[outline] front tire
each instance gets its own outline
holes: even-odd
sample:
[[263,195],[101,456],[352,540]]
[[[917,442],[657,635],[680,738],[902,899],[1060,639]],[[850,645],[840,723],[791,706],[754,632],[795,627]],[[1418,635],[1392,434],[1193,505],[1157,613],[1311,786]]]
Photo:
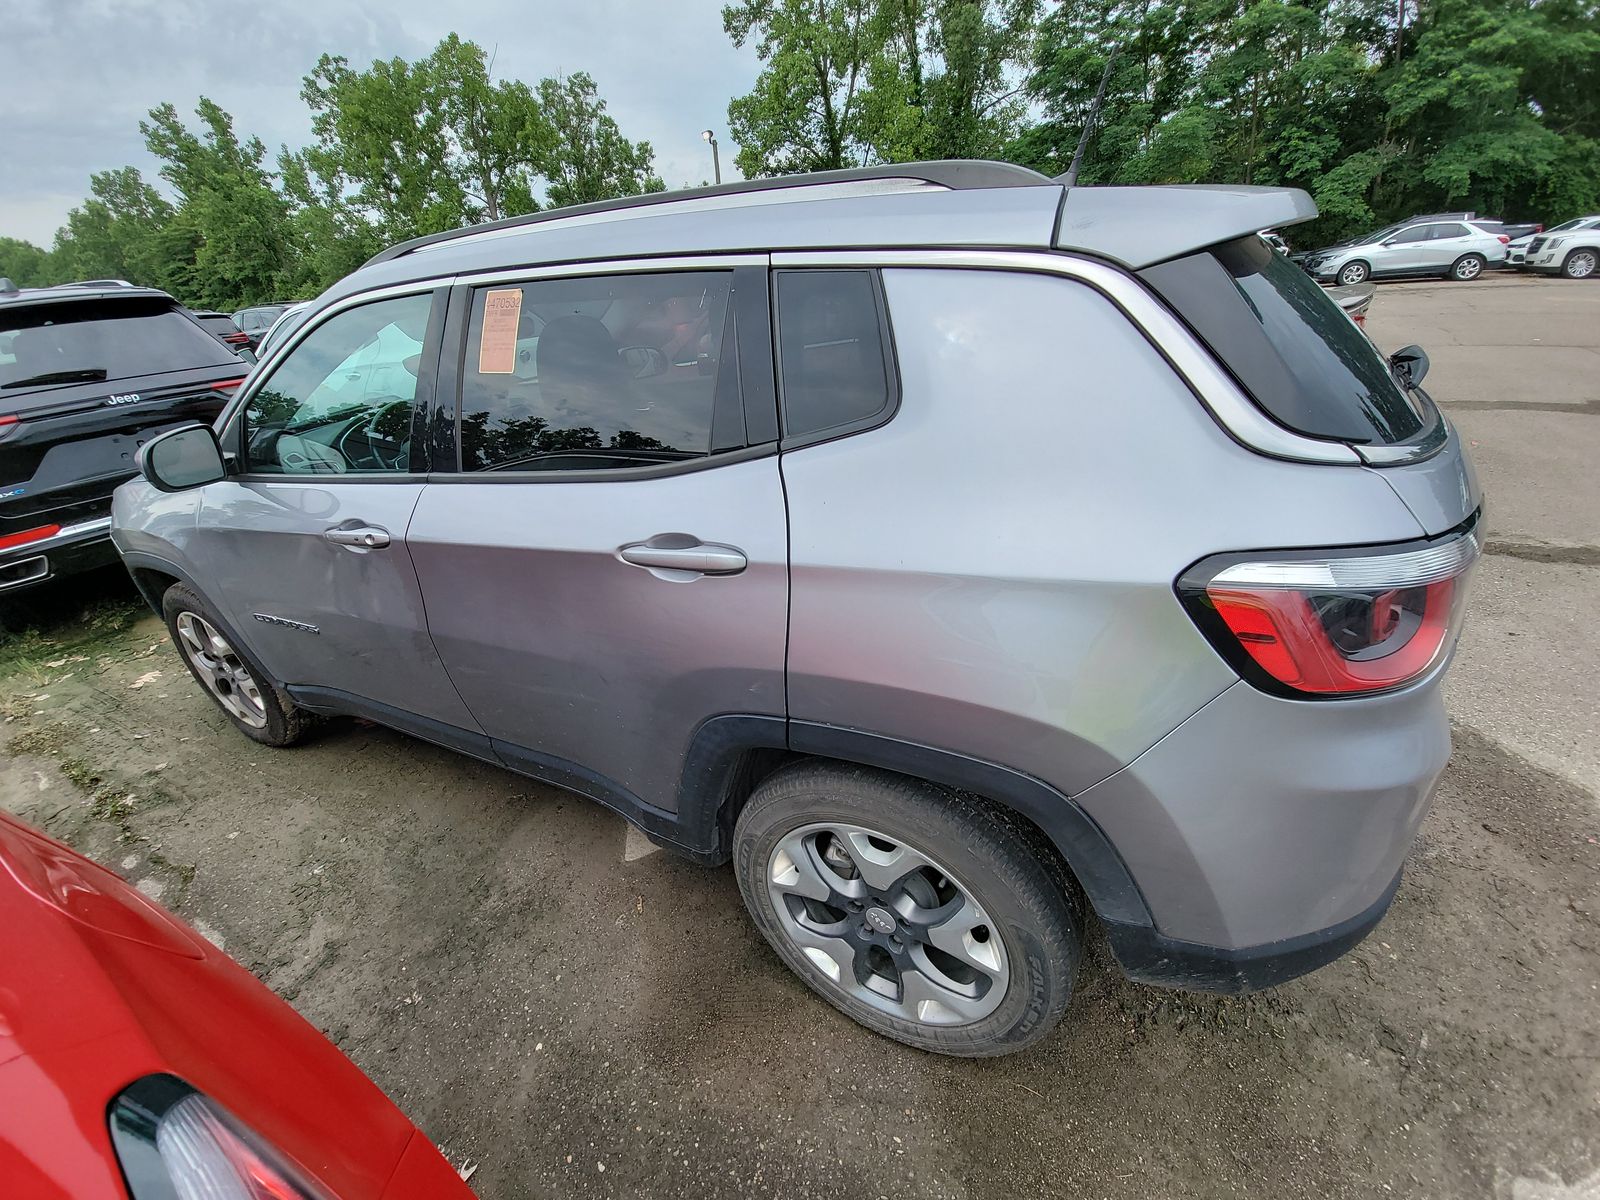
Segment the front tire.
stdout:
[[1448,274],[1451,279],[1464,282],[1473,280],[1481,276],[1487,264],[1487,260],[1483,256],[1476,254],[1467,254],[1459,258],[1452,266]]
[[758,787],[737,819],[733,856],[740,889],[754,922],[780,957],[812,989],[863,1026],[914,1047],[968,1058],[1015,1052],[1041,1039],[1059,1022],[1070,998],[1081,948],[1079,908],[1050,850],[1031,827],[984,802],[895,774],[844,764],[800,763],[775,772]]
[[1581,279],[1593,277],[1600,268],[1600,253],[1590,248],[1578,248],[1569,253],[1563,263],[1561,270],[1563,276],[1572,279]]
[[1365,282],[1370,277],[1370,268],[1364,261],[1354,260],[1341,267],[1337,276],[1337,283],[1346,286]]
[[300,740],[312,721],[272,681],[258,663],[239,647],[239,642],[198,594],[183,583],[175,583],[163,594],[162,611],[174,645],[188,669],[232,723],[242,734],[264,745],[284,748]]

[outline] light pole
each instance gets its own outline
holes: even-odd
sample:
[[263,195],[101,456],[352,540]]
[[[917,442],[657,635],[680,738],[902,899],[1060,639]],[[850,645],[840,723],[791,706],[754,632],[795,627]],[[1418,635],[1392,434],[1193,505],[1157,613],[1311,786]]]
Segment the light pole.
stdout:
[[720,168],[720,163],[717,140],[712,130],[707,129],[702,131],[701,136],[711,147],[713,155],[715,182],[720,185],[721,181]]

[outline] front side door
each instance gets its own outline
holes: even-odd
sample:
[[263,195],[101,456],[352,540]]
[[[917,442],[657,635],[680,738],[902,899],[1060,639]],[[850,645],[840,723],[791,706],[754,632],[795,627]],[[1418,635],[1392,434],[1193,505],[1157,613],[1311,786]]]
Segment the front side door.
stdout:
[[1373,268],[1374,274],[1410,274],[1427,268],[1428,225],[1407,226],[1389,239],[1374,254]]
[[431,393],[440,340],[444,297],[425,291],[350,307],[319,323],[285,353],[224,429],[223,444],[237,455],[238,474],[203,489],[195,553],[218,597],[272,675],[286,684],[338,693],[331,699],[411,713],[458,728],[473,729],[472,720],[450,686],[427,633],[420,591],[405,543],[405,531],[424,488],[423,473],[413,470],[413,428]]
[[726,266],[525,280],[476,288],[463,309],[460,375],[439,390],[459,400],[459,445],[432,476],[410,525],[409,542],[423,588],[433,638],[458,691],[507,764],[570,782],[603,799],[673,812],[685,753],[702,721],[723,714],[783,717],[788,537],[776,445],[765,269]]

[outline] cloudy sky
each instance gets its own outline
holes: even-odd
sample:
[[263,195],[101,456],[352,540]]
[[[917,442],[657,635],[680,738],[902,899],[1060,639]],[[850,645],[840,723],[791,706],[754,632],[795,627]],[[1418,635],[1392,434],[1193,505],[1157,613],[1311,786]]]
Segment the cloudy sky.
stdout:
[[[357,66],[394,55],[416,60],[452,31],[495,52],[494,76],[528,80],[586,69],[627,137],[652,143],[659,172],[670,187],[697,184],[711,175],[710,153],[698,134],[709,125],[723,135],[728,98],[749,90],[760,65],[751,49],[735,50],[722,30],[718,0],[219,0],[0,0],[0,236],[21,237],[47,247],[66,214],[86,193],[91,172],[132,164],[154,181],[156,165],[143,146],[137,123],[154,106],[168,99],[186,114],[203,94],[230,112],[241,135],[259,135],[275,156],[280,143],[298,147],[310,139],[309,119],[297,91],[322,52],[342,54]],[[733,178],[733,147],[722,137],[723,178]]]

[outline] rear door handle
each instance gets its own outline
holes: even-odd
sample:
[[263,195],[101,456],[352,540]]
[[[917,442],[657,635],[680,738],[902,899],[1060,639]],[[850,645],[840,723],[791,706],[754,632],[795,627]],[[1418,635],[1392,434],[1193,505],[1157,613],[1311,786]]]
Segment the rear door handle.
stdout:
[[728,575],[742,572],[749,564],[744,552],[732,546],[694,542],[688,545],[668,546],[652,544],[656,539],[620,547],[619,555],[624,562],[649,569],[709,575]]
[[371,526],[341,526],[326,530],[323,535],[325,539],[336,544],[362,549],[374,549],[387,547],[392,542],[389,533],[382,528]]

